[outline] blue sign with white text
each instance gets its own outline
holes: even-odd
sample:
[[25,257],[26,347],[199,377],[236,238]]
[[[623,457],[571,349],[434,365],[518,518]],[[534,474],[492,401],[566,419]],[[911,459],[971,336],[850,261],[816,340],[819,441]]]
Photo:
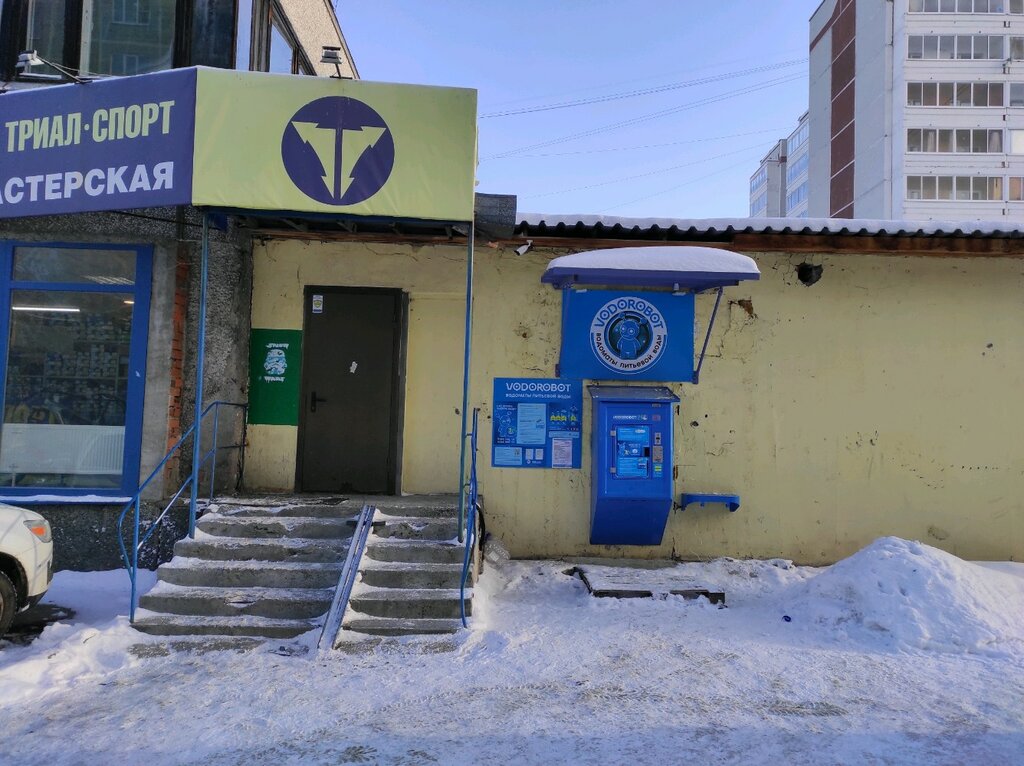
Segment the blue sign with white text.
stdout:
[[694,294],[637,292],[564,290],[564,317],[559,373],[564,378],[600,380],[621,379],[689,382],[693,380],[694,354]]
[[0,95],[0,218],[187,204],[191,201],[196,89],[196,70],[186,69],[125,78],[113,78]]
[[582,382],[578,380],[518,378],[494,378],[492,454],[492,466],[500,468],[581,468],[582,401]]

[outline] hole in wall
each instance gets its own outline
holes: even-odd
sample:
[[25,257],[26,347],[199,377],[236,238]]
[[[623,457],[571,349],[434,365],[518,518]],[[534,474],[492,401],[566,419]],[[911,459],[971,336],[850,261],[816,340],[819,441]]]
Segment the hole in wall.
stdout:
[[820,265],[813,265],[805,262],[797,265],[797,277],[802,284],[806,286],[811,286],[819,281],[823,272],[823,267]]

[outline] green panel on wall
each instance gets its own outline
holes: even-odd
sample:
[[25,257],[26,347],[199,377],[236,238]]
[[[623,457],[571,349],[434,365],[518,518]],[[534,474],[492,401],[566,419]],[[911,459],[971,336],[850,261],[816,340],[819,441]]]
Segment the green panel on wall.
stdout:
[[302,331],[296,330],[252,329],[250,339],[249,424],[298,425],[300,387]]

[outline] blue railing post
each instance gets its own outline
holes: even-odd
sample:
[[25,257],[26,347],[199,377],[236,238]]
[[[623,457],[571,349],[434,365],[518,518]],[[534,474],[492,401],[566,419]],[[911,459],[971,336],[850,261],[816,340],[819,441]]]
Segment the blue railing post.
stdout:
[[463,384],[462,391],[461,430],[459,476],[457,485],[459,493],[458,524],[458,542],[464,541],[465,525],[465,496],[464,492],[467,417],[471,369],[471,342],[473,311],[474,231],[474,225],[470,223],[468,230],[465,323]]
[[[134,620],[137,597],[137,577],[139,552],[182,496],[187,488],[194,487],[193,478],[194,474],[190,474],[173,494],[162,510],[156,517],[145,534],[141,534],[141,496],[146,489],[162,471],[170,460],[193,434],[197,425],[214,409],[216,418],[222,405],[237,408],[241,411],[244,423],[247,404],[223,401],[215,401],[204,409],[196,422],[189,426],[165,455],[138,489],[130,501],[124,505],[117,521],[118,544],[120,549],[122,560],[129,574],[131,585],[130,618]],[[128,513],[133,509],[132,551],[129,555],[125,542],[124,524]],[[213,451],[201,455],[200,466],[204,465],[207,459],[214,459],[219,449],[219,442],[215,438]],[[230,445],[224,449],[244,449],[244,443]]]
[[468,577],[474,544],[478,494],[477,471],[477,444],[479,408],[474,408],[472,418],[472,430],[469,435],[470,443],[470,475],[468,485],[465,549],[462,573],[460,584],[460,615],[463,627],[468,627],[465,610],[465,588]]
[[192,484],[190,490],[189,525],[189,537],[194,539],[197,508],[198,481],[201,459],[201,423],[203,411],[203,387],[205,352],[205,337],[209,244],[209,214],[204,211],[202,221],[201,266],[200,295],[197,331],[198,336],[196,366],[195,405],[194,409],[193,434]]
[[131,571],[131,591],[130,614],[130,621],[134,621],[135,612],[137,601],[137,579],[140,529],[140,500],[138,496],[135,499],[134,527],[133,534],[133,551]]
[[219,402],[214,402],[214,418],[212,436],[212,452],[210,476],[209,502],[212,503],[214,497],[216,469],[218,446],[219,422]]

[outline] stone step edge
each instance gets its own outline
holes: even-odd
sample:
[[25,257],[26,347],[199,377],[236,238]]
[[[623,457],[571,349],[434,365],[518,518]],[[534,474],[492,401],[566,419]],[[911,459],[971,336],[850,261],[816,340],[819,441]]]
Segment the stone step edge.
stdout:
[[461,618],[420,618],[378,617],[360,614],[352,619],[346,620],[342,627],[343,631],[360,632],[359,627],[371,628],[407,630],[415,632],[430,633],[434,629],[439,628],[447,632],[454,632],[462,628]]
[[371,571],[378,572],[383,571],[402,572],[461,573],[463,563],[409,562],[386,561],[365,557],[361,561],[359,571]]
[[[458,588],[393,588],[367,585],[360,582],[354,586],[351,595],[352,600],[387,600],[391,601],[452,600],[457,602],[461,596]],[[467,602],[472,599],[472,588],[467,587],[465,593]]]
[[309,523],[323,525],[343,523],[353,525],[359,517],[350,515],[335,517],[311,516],[280,516],[276,515],[264,516],[247,516],[227,515],[212,513],[203,516],[197,520],[197,524],[210,521],[215,522],[228,522],[249,525],[276,523],[286,526],[296,526]]
[[268,546],[276,545],[284,547],[294,547],[299,548],[329,546],[341,546],[347,549],[350,544],[349,538],[320,538],[298,537],[244,537],[216,535],[200,531],[197,527],[197,533],[195,538],[184,537],[176,542],[183,543],[189,542],[218,545],[223,547]]
[[134,624],[151,625],[171,624],[180,625],[208,626],[220,623],[231,626],[304,628],[308,631],[323,626],[323,617],[304,619],[274,618],[250,615],[227,615],[219,616],[197,615],[182,615],[151,611],[144,609],[137,609]]
[[343,562],[292,562],[270,561],[254,559],[240,560],[212,560],[180,556],[176,556],[160,566],[160,569],[177,570],[203,570],[224,569],[245,571],[249,570],[304,571],[331,571],[340,572],[343,567]]
[[255,600],[270,599],[305,600],[325,600],[329,601],[333,598],[334,588],[279,588],[260,586],[247,587],[227,586],[206,586],[180,585],[161,580],[151,589],[140,597],[155,596],[176,598],[237,596],[251,597]]

